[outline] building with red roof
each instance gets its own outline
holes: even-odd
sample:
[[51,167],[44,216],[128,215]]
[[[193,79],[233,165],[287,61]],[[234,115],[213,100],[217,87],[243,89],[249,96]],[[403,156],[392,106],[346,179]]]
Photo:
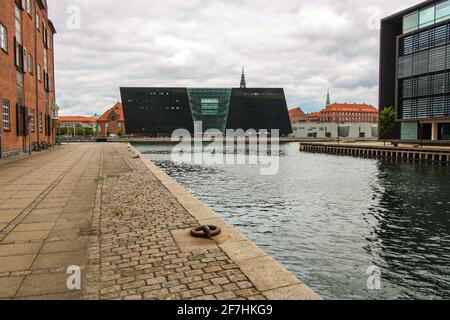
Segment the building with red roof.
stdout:
[[59,123],[60,127],[71,127],[69,128],[75,127],[92,128],[94,129],[96,125],[96,121],[97,119],[91,117],[81,116],[59,116]]
[[117,135],[121,132],[125,135],[125,125],[123,107],[122,103],[117,102],[113,107],[109,109],[101,116],[96,120],[100,128],[99,133],[100,136],[108,136],[112,134]]
[[316,123],[320,122],[320,116],[321,116],[320,112],[313,112],[315,113],[310,113],[306,115],[306,122]]
[[370,105],[366,104],[345,104],[335,103],[320,111],[319,122],[324,123],[365,123],[378,124],[378,109]]
[[306,116],[302,109],[300,107],[293,109],[289,110],[289,117],[292,124],[304,122],[306,122]]

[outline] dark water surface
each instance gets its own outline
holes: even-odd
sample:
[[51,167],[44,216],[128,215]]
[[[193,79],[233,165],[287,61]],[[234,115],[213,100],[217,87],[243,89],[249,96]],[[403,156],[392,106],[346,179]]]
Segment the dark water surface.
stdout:
[[[299,153],[297,143],[283,144],[280,148],[280,169],[278,174],[273,176],[262,176],[257,166],[217,165],[212,167],[191,164],[175,165],[171,160],[172,144],[154,144],[135,144],[135,146],[196,196],[207,204],[326,299],[450,299],[450,167],[435,165],[415,164],[315,154]],[[373,265],[381,269],[381,290],[368,290],[368,269]]]

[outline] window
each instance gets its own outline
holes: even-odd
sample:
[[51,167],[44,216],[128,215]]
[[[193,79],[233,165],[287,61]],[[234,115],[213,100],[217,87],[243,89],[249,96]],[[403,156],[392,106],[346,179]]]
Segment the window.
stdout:
[[0,46],[3,51],[7,52],[8,50],[8,44],[7,31],[5,27],[1,24],[0,25]]
[[445,20],[450,18],[450,1],[448,0],[440,2],[436,6],[436,22],[444,21]]
[[424,96],[429,95],[429,76],[425,76],[423,77],[419,77],[417,80],[417,96]]
[[400,80],[400,84],[401,90],[400,88],[401,97],[404,98],[411,98],[413,94],[413,80],[411,79]]
[[405,56],[399,58],[399,71],[398,69],[399,78],[407,77],[412,75],[412,56]]
[[405,33],[416,30],[418,29],[419,21],[419,14],[416,10],[416,12],[410,14],[403,17],[403,33]]
[[24,47],[22,51],[23,57],[23,72],[25,72],[26,74],[27,70],[27,57],[26,48]]
[[202,114],[205,115],[217,115],[219,107],[219,99],[215,98],[216,99],[201,99],[202,110]]
[[15,31],[16,41],[21,44],[22,43],[21,34],[21,11],[20,9],[16,4],[15,9]]
[[432,72],[443,70],[445,69],[446,49],[446,47],[439,47],[434,49],[430,50],[429,55],[429,71]]
[[441,94],[445,93],[445,73],[440,73],[442,74],[437,74],[433,76],[433,94]]
[[[48,61],[47,56],[47,50],[44,49],[44,71],[47,72],[48,72],[48,64],[47,59]],[[444,49],[445,51],[445,48]]]
[[10,130],[10,102],[6,100],[3,100],[2,107],[3,105],[3,129],[6,130]]
[[32,108],[31,107],[30,114],[30,127],[32,132],[35,132],[35,110]]
[[38,14],[36,12],[36,28],[39,32],[40,28],[40,18]]
[[41,68],[40,64],[37,64],[37,77],[40,82],[41,80]]
[[420,11],[419,16],[419,24],[420,28],[428,26],[434,24],[435,16],[435,7],[433,6],[428,8],[427,8]]
[[416,37],[417,37],[416,45],[417,43],[417,50],[414,51],[418,51],[430,48],[430,32],[428,31],[427,31],[419,33]]
[[39,112],[39,131],[42,132],[43,130],[43,116],[42,112]]
[[446,43],[447,37],[447,29],[446,25],[443,25],[433,29],[432,45],[434,46],[438,46]]
[[30,16],[31,16],[31,10],[32,12],[31,4],[31,0],[27,0],[27,11]]
[[414,55],[413,62],[413,74],[416,75],[426,73],[429,71],[429,52],[425,51],[426,52],[421,52]]
[[31,54],[30,54],[28,58],[28,67],[30,74],[33,74],[33,58]]

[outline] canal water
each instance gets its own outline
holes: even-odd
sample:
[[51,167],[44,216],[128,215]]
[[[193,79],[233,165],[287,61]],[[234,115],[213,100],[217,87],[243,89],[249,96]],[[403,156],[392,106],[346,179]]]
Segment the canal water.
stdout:
[[185,163],[177,165],[171,161],[171,152],[174,145],[169,143],[155,144],[134,144],[137,148],[201,200],[207,204],[254,242],[275,258],[325,299],[450,299],[450,167],[316,154],[300,153],[298,143],[283,143],[280,148],[280,169],[278,174],[264,177],[257,166],[241,165],[220,165],[210,166]]

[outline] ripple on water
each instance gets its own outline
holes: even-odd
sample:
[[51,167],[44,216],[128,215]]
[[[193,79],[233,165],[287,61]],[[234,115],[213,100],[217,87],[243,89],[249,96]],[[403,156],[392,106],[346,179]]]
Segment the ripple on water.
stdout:
[[[176,165],[169,159],[173,144],[137,144],[136,146],[170,175],[201,199],[325,298],[334,299],[411,299],[450,298],[450,204],[448,200],[450,187],[450,168],[442,166],[433,166],[302,153],[298,153],[298,144],[290,143],[281,146],[280,171],[276,176],[261,176],[258,168],[246,166],[208,166],[187,164]],[[382,290],[373,291],[367,289],[367,268],[373,265],[380,267],[382,272]]]

